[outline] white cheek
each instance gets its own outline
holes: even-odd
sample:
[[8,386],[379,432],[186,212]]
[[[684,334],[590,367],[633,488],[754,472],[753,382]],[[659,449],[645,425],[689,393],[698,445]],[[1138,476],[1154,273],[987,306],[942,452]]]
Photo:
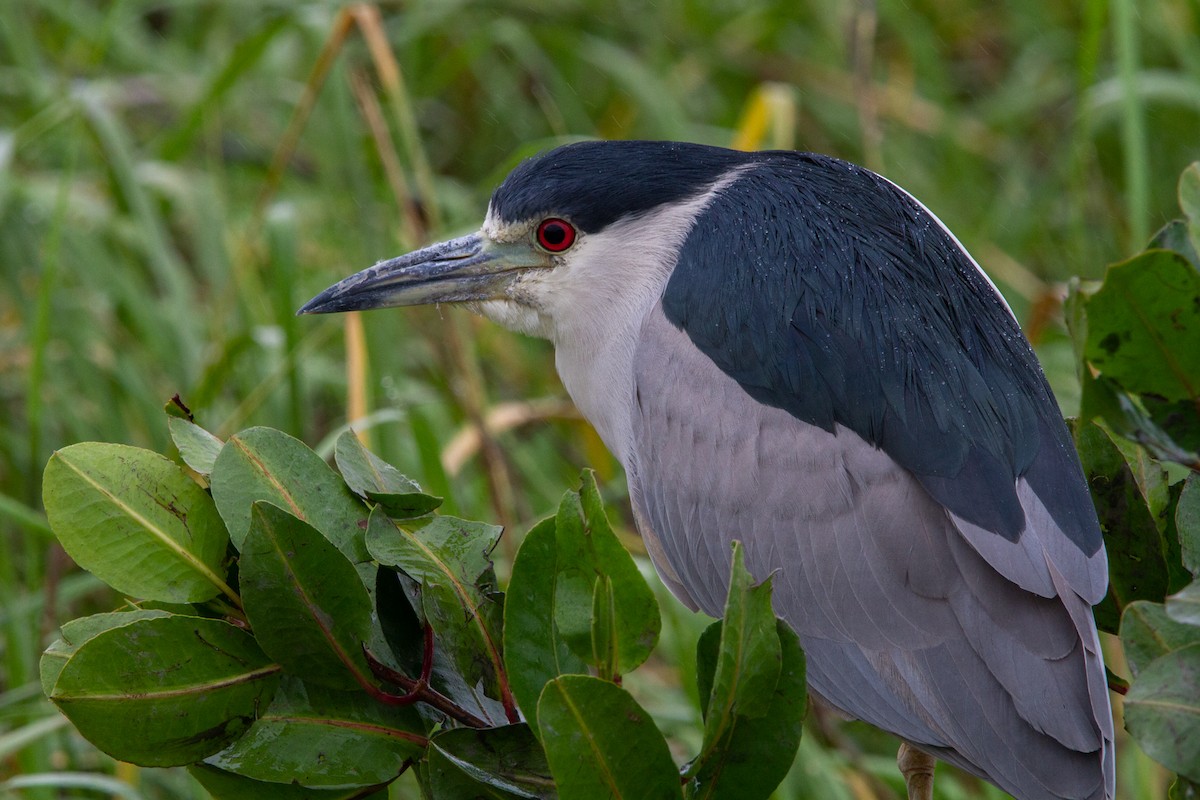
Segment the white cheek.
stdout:
[[506,328],[522,334],[549,339],[550,335],[546,321],[534,308],[505,299],[483,301],[467,304],[471,310]]

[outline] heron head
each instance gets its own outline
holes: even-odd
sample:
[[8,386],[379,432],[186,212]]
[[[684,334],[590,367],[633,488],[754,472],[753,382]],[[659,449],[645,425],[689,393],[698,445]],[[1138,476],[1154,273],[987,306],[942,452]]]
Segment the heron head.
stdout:
[[638,302],[662,286],[707,192],[735,162],[732,151],[671,142],[582,142],[558,148],[519,164],[494,193],[480,231],[380,262],[328,288],[299,309],[304,314],[426,304],[461,303],[507,327],[548,339],[578,316],[604,313],[607,305]]

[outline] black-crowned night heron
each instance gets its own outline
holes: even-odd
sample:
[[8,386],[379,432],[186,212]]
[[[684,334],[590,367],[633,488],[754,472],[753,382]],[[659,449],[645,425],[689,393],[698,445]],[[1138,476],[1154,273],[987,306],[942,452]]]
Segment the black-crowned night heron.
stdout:
[[747,153],[690,144],[658,142],[588,142],[562,147],[521,163],[495,192],[480,232],[377,264],[327,289],[301,310],[312,313],[429,303],[463,303],[506,327],[552,340],[564,387],[625,467],[636,519],[657,570],[676,596],[692,608],[720,615],[728,579],[731,541],[743,540],[749,569],[761,579],[775,572],[775,608],[801,636],[811,691],[836,709],[898,735],[909,792],[924,795],[935,757],[953,763],[1021,798],[1112,798],[1114,790],[1113,728],[1104,668],[1091,608],[1106,592],[1107,568],[1103,542],[1077,455],[1039,364],[1000,293],[951,233],[914,197],[870,171],[830,157],[788,152]]

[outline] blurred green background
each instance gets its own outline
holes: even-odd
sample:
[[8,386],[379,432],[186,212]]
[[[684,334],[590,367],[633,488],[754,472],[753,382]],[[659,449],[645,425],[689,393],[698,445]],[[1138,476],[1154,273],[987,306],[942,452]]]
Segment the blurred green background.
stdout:
[[[1076,401],[1076,379],[1058,308],[1068,276],[1098,277],[1176,213],[1176,176],[1200,154],[1200,4],[1194,0],[1022,0],[1001,4],[946,0],[714,0],[407,3],[349,7],[328,3],[2,0],[0,21],[0,797],[205,797],[185,773],[115,765],[71,732],[37,688],[37,657],[60,621],[119,602],[56,549],[40,511],[40,473],[53,448],[88,439],[169,450],[162,403],[177,392],[205,426],[224,435],[256,423],[278,427],[324,449],[351,418],[375,450],[447,500],[446,512],[508,525],[501,575],[521,533],[553,507],[584,465],[597,468],[615,517],[631,530],[620,469],[564,398],[548,344],[509,334],[455,309],[417,309],[339,318],[295,318],[294,309],[333,280],[428,240],[475,228],[494,185],[524,156],[577,137],[685,139],[715,144],[824,151],[871,167],[910,190],[946,222],[1004,290],[1042,356],[1066,413]],[[892,741],[860,725],[815,719],[780,798],[900,797]],[[668,625],[660,657],[638,686],[662,727],[685,743],[697,728],[683,664],[701,623],[662,595]],[[1127,742],[1121,754],[1121,798],[1163,797],[1163,775]],[[939,798],[1001,797],[998,792],[946,770]],[[402,779],[392,796],[415,797],[415,787]]]

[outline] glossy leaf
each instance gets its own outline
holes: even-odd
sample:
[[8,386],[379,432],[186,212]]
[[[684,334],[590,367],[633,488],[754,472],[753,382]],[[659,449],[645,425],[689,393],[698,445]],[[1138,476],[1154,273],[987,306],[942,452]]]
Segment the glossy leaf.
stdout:
[[[690,798],[767,798],[780,783],[792,765],[800,741],[807,704],[804,657],[798,637],[784,621],[776,619],[775,624],[780,643],[782,658],[779,680],[773,691],[769,713],[753,718],[736,715],[724,729],[720,739],[711,741],[706,737],[702,751],[686,770],[688,778],[684,793]],[[701,698],[711,698],[714,676],[721,656],[723,623],[718,622],[707,628],[697,645],[698,681]]]
[[611,581],[611,593],[614,600],[611,618],[600,623],[611,628],[611,649],[616,651],[616,672],[628,672],[645,661],[658,639],[661,623],[657,601],[633,560],[611,530],[591,470],[585,470],[581,478],[582,484],[579,493],[567,492],[556,515],[556,576],[554,611],[560,633],[574,654],[595,661],[593,628],[598,622],[593,616],[596,581],[601,578]]
[[224,443],[215,436],[189,419],[169,414],[167,420],[169,433],[184,463],[196,472],[205,477],[210,475]]
[[350,787],[334,789],[315,789],[293,784],[268,783],[240,776],[202,763],[189,766],[188,771],[215,800],[262,800],[266,798],[273,800],[386,800],[387,794],[386,787]]
[[538,524],[526,534],[513,563],[504,610],[504,653],[507,670],[517,702],[536,731],[536,711],[538,700],[546,683],[559,675],[587,673],[587,662],[569,649],[558,630],[555,609],[555,579],[557,566],[555,518],[548,518]]
[[1124,701],[1125,724],[1140,746],[1151,757],[1193,781],[1200,780],[1200,643],[1167,653],[1146,666],[1133,684]]
[[59,450],[49,460],[43,479],[43,499],[49,524],[65,550],[79,565],[124,594],[143,599],[182,603],[206,601],[223,592],[235,596],[225,582],[223,564],[229,538],[211,499],[179,466],[150,451],[116,444],[82,443]]
[[442,732],[431,740],[429,750],[429,783],[433,800],[458,800],[463,797],[472,796],[542,800],[558,796],[543,749],[527,724],[518,724],[484,730],[456,729]]
[[308,787],[369,786],[389,782],[399,774],[407,760],[419,758],[427,742],[421,717],[413,707],[400,708],[381,704],[361,691],[339,691],[312,685],[287,675],[281,682],[270,705],[243,736],[226,749],[208,758],[208,763],[223,770],[260,781],[283,783],[297,782]]
[[679,775],[664,738],[647,712],[622,688],[606,681],[588,676],[564,675],[547,683],[538,704],[538,721],[549,764],[563,800],[602,798],[656,800],[682,797]]
[[132,623],[138,620],[170,616],[169,612],[158,610],[139,610],[135,611],[103,613],[73,620],[62,625],[62,638],[54,641],[44,652],[39,663],[39,672],[43,692],[48,698],[51,694],[57,679],[68,659],[86,642],[101,632]]
[[285,510],[317,529],[355,565],[370,561],[363,542],[361,524],[367,517],[368,509],[349,489],[341,478],[313,451],[301,442],[277,430],[259,427],[246,430],[229,437],[218,457],[210,479],[213,498],[229,529],[231,538],[239,550],[250,528],[251,506],[257,501],[265,501]]
[[1121,620],[1120,636],[1124,653],[1134,678],[1155,659],[1172,651],[1200,642],[1200,627],[1176,621],[1169,616],[1163,604],[1137,600],[1126,608]]
[[1103,532],[1109,560],[1110,578],[1109,592],[1095,611],[1098,627],[1109,632],[1116,632],[1122,610],[1133,601],[1141,599],[1161,602],[1168,591],[1169,575],[1164,554],[1166,549],[1162,537],[1127,464],[1107,434],[1095,424],[1087,423],[1077,432],[1076,441]]
[[371,635],[372,603],[354,568],[336,548],[309,524],[268,503],[255,502],[240,562],[241,587],[246,614],[264,650],[292,673],[316,684],[347,689],[370,684],[370,672],[361,649]]
[[366,448],[353,431],[347,430],[338,437],[335,445],[334,456],[337,467],[346,483],[353,492],[365,498],[368,492],[376,492],[400,494],[420,492],[420,486]]
[[270,662],[249,633],[223,621],[183,616],[142,619],[99,633],[84,643],[62,668],[51,697],[84,737],[116,759],[146,766],[171,766],[196,762],[220,750],[241,735],[270,700],[278,680],[279,666]]

